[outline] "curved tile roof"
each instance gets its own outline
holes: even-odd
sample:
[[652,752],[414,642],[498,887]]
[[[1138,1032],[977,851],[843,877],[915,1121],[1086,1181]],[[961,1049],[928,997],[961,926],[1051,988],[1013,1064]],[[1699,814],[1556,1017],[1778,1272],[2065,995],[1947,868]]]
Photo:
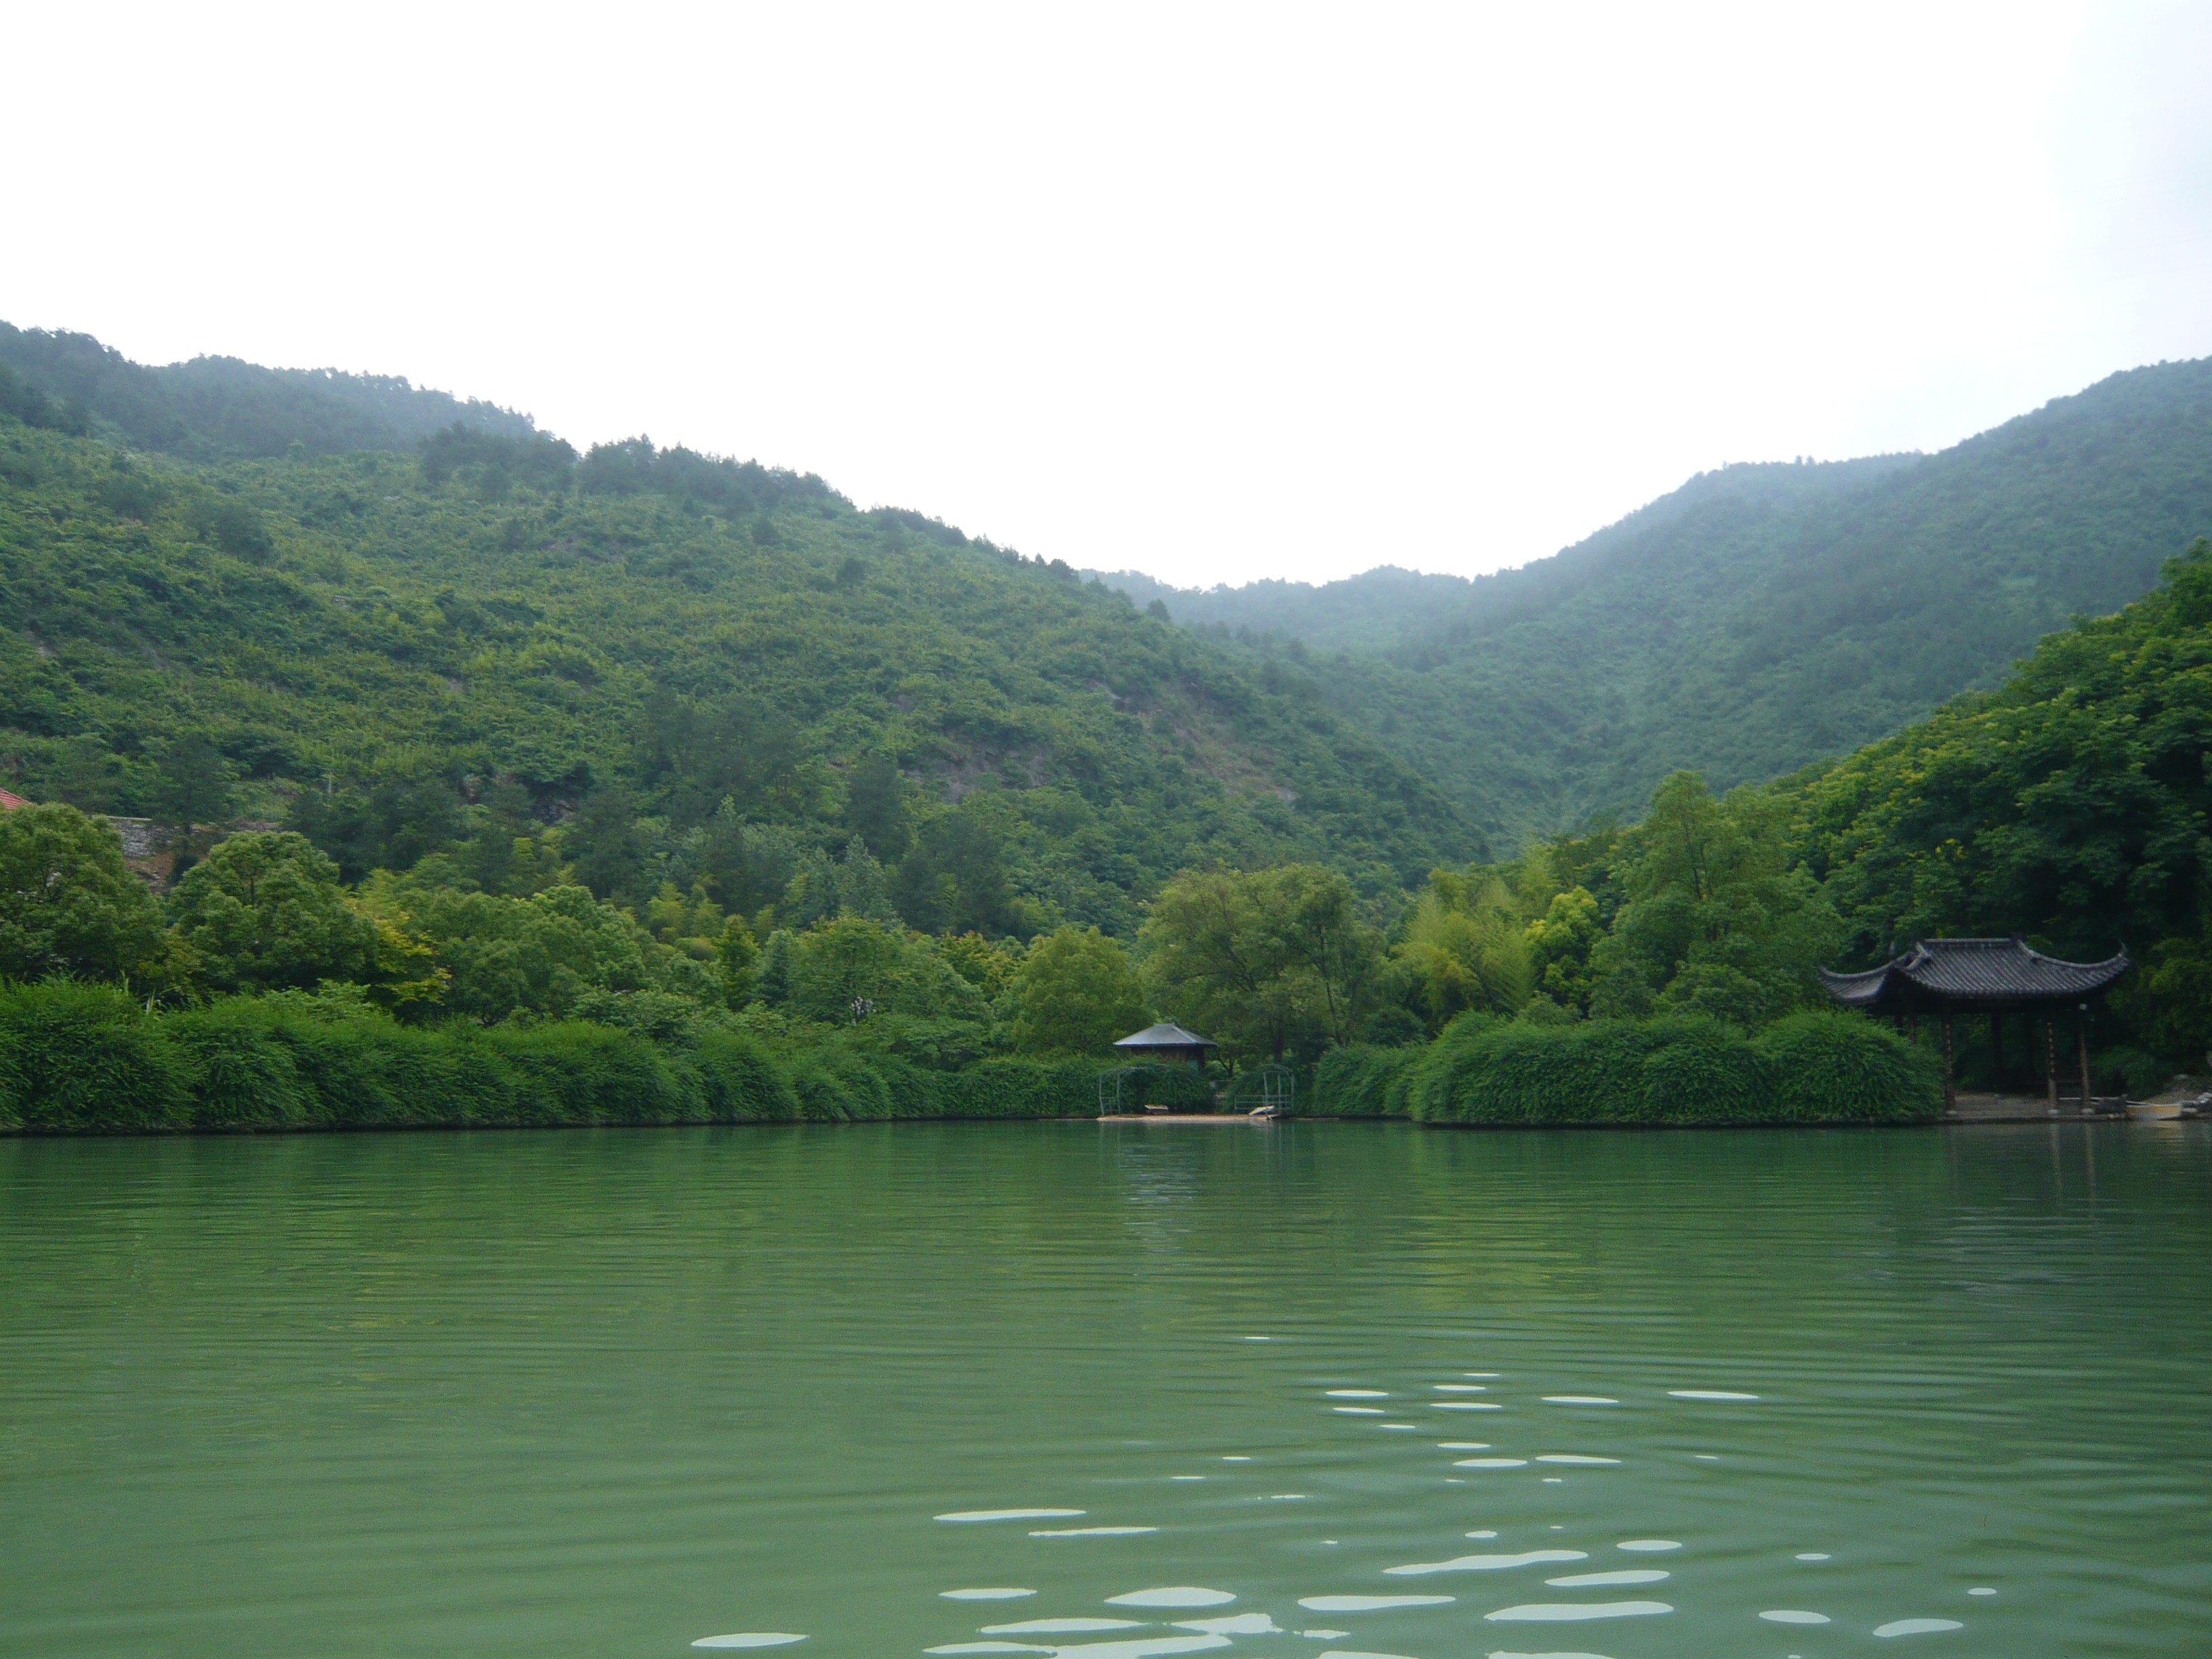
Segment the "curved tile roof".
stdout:
[[1863,973],[1839,974],[1820,969],[1820,979],[1832,997],[1844,1006],[1864,1008],[1897,1000],[1979,1003],[2077,1000],[2105,991],[2132,965],[2124,951],[2099,963],[2073,963],[2045,955],[2014,938],[1923,939],[1886,965]]

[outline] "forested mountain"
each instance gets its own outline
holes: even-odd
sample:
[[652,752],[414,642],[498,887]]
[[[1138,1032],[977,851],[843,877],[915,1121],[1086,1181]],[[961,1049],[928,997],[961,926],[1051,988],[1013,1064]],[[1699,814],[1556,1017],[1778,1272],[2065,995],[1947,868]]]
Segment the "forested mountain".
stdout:
[[1172,620],[1193,629],[1256,645],[1271,635],[1281,642],[1297,639],[1311,652],[1345,649],[1370,653],[1388,652],[1400,646],[1426,616],[1456,611],[1474,586],[1468,578],[1421,573],[1384,565],[1346,579],[1318,585],[1269,579],[1233,588],[1178,589],[1138,571],[1082,572],[1126,594],[1140,607],[1163,605]]
[[283,456],[296,443],[309,456],[363,450],[411,450],[419,441],[456,422],[512,436],[528,436],[535,428],[528,417],[484,403],[411,386],[405,378],[352,374],[333,370],[275,370],[226,357],[202,357],[160,368],[137,364],[87,334],[14,328],[0,322],[0,410],[73,431],[112,436],[131,446],[201,461]]
[[[1067,918],[1125,931],[1163,877],[1193,860],[1323,858],[1376,893],[1488,842],[1499,849],[1604,812],[1633,815],[1667,771],[1693,767],[1719,787],[1774,776],[1887,734],[1962,690],[1993,684],[2040,634],[2144,592],[2160,562],[2212,524],[2212,362],[2123,374],[1942,453],[1709,472],[1549,561],[1470,582],[1383,567],[1345,582],[1181,592],[1124,573],[1127,599],[902,511],[859,512],[821,480],[633,441],[577,454],[519,416],[384,380],[262,369],[220,359],[146,369],[87,337],[0,329],[11,639],[0,652],[8,765],[23,792],[158,817],[246,812],[309,828],[350,874],[557,821],[599,890],[638,897],[666,878],[746,894],[749,913],[810,858],[835,863],[858,833],[914,918],[1017,931]],[[700,850],[726,795],[719,853]]]
[[[0,769],[21,794],[186,823],[253,817],[302,829],[353,878],[432,862],[440,881],[493,891],[535,891],[557,861],[604,896],[640,905],[670,889],[752,918],[764,908],[897,916],[922,929],[1028,936],[1066,921],[1130,933],[1159,882],[1192,863],[1323,860],[1379,896],[1482,845],[1438,790],[1322,705],[1313,679],[1281,664],[1249,663],[1141,614],[1122,597],[906,511],[859,511],[819,479],[629,441],[584,455],[526,426],[446,425],[407,449],[321,456],[284,428],[330,434],[324,404],[264,400],[274,457],[191,465],[77,432],[63,400],[18,378],[0,433]],[[228,416],[202,430],[183,401],[173,451],[221,452]]]
[[[1334,705],[1382,733],[1504,842],[1606,813],[1634,814],[1668,771],[1696,768],[1719,787],[1771,777],[1887,735],[1961,690],[1994,685],[2038,638],[2077,615],[2110,612],[2150,588],[2160,563],[2212,528],[2212,359],[2126,372],[1934,456],[1882,457],[1834,465],[1737,465],[1707,474],[1550,560],[1474,581],[1453,610],[1397,572],[1288,595],[1276,584],[1206,594],[1146,592],[1177,617],[1232,635],[1240,629],[1334,644],[1327,612],[1340,601],[1361,620],[1321,678]],[[1408,597],[1393,638],[1372,600],[1389,592]]]
[[[1195,632],[1104,586],[903,510],[859,510],[819,478],[627,440],[585,454],[511,416],[317,455],[361,388],[243,377],[233,404],[169,403],[167,453],[12,369],[0,378],[0,778],[40,804],[0,815],[0,1127],[1050,1114],[1091,1103],[1089,1056],[1156,1013],[1194,1018],[1233,1060],[1322,1063],[1340,1108],[1476,1121],[1869,1120],[1926,1115],[1940,1097],[1936,1060],[1897,1036],[1826,1010],[1816,967],[1881,957],[1921,933],[2014,933],[2077,957],[2130,945],[2142,966],[2087,1031],[2099,1074],[2152,1083],[2211,1042],[2204,766],[2212,540],[2165,565],[2166,585],[2114,616],[2054,632],[1997,691],[1944,694],[2021,630],[2152,583],[2159,544],[2207,512],[2206,364],[2126,375],[1944,455],[1711,473],[1544,566],[1465,586],[1461,608],[1362,653],[1228,627],[1225,594]],[[1528,836],[1509,857],[1362,718],[1454,782],[1487,822],[1522,832],[1632,795],[1677,762],[1750,780],[1881,724],[1882,740],[1758,787],[1715,793],[1692,770],[1664,778],[1642,823]],[[1431,616],[1451,586],[1390,570],[1339,586],[1338,638],[1382,641],[1402,594]],[[1277,584],[1244,599],[1291,619],[1332,592]],[[2021,1080],[1969,1043],[1961,1064],[1993,1084]],[[241,430],[273,453],[210,460]],[[76,809],[153,819],[124,836]]]

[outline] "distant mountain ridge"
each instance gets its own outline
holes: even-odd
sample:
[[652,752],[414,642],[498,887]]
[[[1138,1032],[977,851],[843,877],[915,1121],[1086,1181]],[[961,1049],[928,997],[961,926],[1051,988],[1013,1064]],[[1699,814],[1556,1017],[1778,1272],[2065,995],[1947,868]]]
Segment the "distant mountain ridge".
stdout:
[[1269,579],[1232,588],[1222,584],[1209,589],[1180,589],[1134,570],[1080,573],[1126,594],[1139,607],[1164,604],[1174,620],[1190,627],[1298,639],[1312,650],[1350,649],[1370,652],[1394,649],[1423,616],[1437,607],[1455,607],[1466,601],[1476,582],[1456,575],[1425,574],[1383,564],[1354,576],[1318,585]]
[[307,455],[413,449],[422,438],[455,423],[517,438],[536,431],[531,417],[489,404],[412,386],[405,378],[348,374],[331,369],[270,369],[229,357],[203,356],[161,367],[137,364],[86,333],[21,329],[0,322],[0,365],[78,414],[78,424],[111,427],[134,446],[199,462],[280,457],[296,441]]
[[1473,578],[1381,565],[1355,575],[1319,584],[1265,579],[1234,587],[1178,588],[1135,570],[1082,572],[1144,605],[1158,600],[1186,626],[1303,641],[1310,651],[1349,650],[1397,654],[1425,636],[1465,625],[1474,616],[1491,621],[1523,614],[1575,586],[1617,556],[1633,556],[1638,538],[1722,500],[1783,505],[1853,486],[1921,458],[1908,453],[1828,463],[1738,464],[1705,472],[1561,552],[1525,565]]
[[[1553,557],[1466,584],[1456,605],[1440,604],[1451,580],[1389,570],[1292,592],[1285,583],[1186,593],[1108,580],[1206,632],[1267,634],[1338,653],[1321,678],[1331,704],[1376,729],[1505,845],[1605,813],[1633,814],[1668,770],[1695,767],[1718,787],[1770,778],[1884,737],[1963,690],[1996,684],[2038,639],[2080,615],[2107,614],[2149,590],[2161,562],[2212,530],[2212,359],[2125,371],[1936,454],[1885,456],[1835,464],[1735,465],[1705,474]],[[1339,608],[1358,619],[1349,629],[1331,621]]]

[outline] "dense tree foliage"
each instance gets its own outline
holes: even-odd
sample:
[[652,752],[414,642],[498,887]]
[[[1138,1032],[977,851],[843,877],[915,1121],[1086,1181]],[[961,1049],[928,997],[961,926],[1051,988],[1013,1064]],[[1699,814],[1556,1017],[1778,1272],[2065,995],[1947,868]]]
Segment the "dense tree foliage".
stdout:
[[1294,864],[1256,871],[1197,870],[1178,878],[1159,893],[1139,938],[1152,1001],[1166,1016],[1224,1042],[1234,1056],[1310,1060],[1328,1045],[1354,1042],[1385,996],[1387,982],[1381,933],[1363,918],[1356,895],[1340,874],[1320,866]]
[[1370,896],[1387,894],[1480,844],[1437,790],[1322,707],[1314,683],[1254,673],[1101,590],[910,514],[857,512],[815,479],[633,443],[597,465],[541,437],[440,428],[416,457],[370,453],[185,468],[0,417],[0,757],[22,793],[190,826],[242,816],[295,828],[335,860],[345,881],[432,861],[436,883],[517,897],[570,878],[599,898],[637,909],[671,884],[745,919],[756,937],[849,909],[935,933],[1030,936],[1066,924],[1133,935],[1151,891],[1185,865],[1323,860]]
[[1717,801],[1694,774],[1677,774],[1660,785],[1648,817],[1615,851],[1622,900],[1606,939],[1593,945],[1589,958],[1592,1012],[1640,1017],[1659,1008],[1700,1012],[1748,1025],[1763,1024],[1822,996],[1814,969],[1832,957],[1843,931],[1832,908],[1810,875],[1790,866],[1784,827],[1775,802],[1752,792]]
[[1012,977],[1012,1037],[1017,1047],[1028,1053],[1103,1055],[1115,1041],[1150,1024],[1142,987],[1125,949],[1096,930],[1066,926],[1034,941]]
[[365,885],[362,908],[426,952],[422,970],[410,977],[433,981],[419,992],[427,1012],[437,1010],[489,1024],[520,1014],[555,1018],[574,1016],[589,993],[662,992],[710,1004],[729,1000],[719,967],[655,938],[632,916],[573,884],[554,884],[522,897],[381,876]]
[[1470,875],[1440,869],[1435,872],[1403,922],[1398,956],[1412,975],[1415,994],[1432,1028],[1438,1029],[1464,1011],[1514,1013],[1528,1002],[1532,990],[1532,934],[1500,878],[1483,872]]
[[179,883],[171,904],[179,936],[193,953],[209,985],[225,990],[311,989],[326,980],[365,983],[376,977],[378,933],[374,920],[351,905],[340,886],[336,866],[296,833],[247,832],[225,838]]
[[64,805],[35,805],[0,815],[0,977],[26,981],[54,975],[127,981],[158,970],[166,955],[162,917],[151,895],[125,866],[117,838],[108,828]]
[[2212,543],[2201,542],[2166,567],[2160,588],[2115,616],[2081,623],[2045,640],[1999,691],[1960,697],[1929,719],[1844,760],[1778,785],[1772,793],[1793,818],[1799,867],[1820,881],[1847,929],[1851,965],[1882,961],[1918,936],[2016,934],[2061,957],[2094,961],[2125,945],[2140,966],[2115,994],[2105,1034],[2139,1085],[2166,1069],[2212,1065]]

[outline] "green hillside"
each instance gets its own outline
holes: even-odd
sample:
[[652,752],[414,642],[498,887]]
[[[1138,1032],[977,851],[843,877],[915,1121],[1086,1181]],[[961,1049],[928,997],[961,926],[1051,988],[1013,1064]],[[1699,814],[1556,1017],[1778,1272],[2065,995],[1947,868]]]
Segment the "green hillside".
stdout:
[[[206,357],[161,367],[137,364],[87,334],[18,329],[0,322],[0,406],[22,416],[43,413],[52,424],[198,461],[282,456],[295,443],[310,456],[365,450],[404,450],[455,422],[512,436],[528,436],[534,428],[528,417],[476,400],[460,401],[446,393],[413,387],[404,378],[354,374],[331,370],[274,370],[227,357]],[[45,404],[46,410],[13,406],[17,399]]]
[[[1056,565],[1025,560],[909,512],[860,512],[820,480],[629,441],[583,456],[544,434],[448,425],[410,449],[320,456],[288,437],[273,457],[192,465],[86,434],[63,400],[17,378],[0,440],[0,765],[16,792],[100,811],[210,824],[244,817],[303,829],[349,877],[441,859],[441,878],[512,891],[532,887],[514,860],[558,855],[601,896],[642,902],[670,881],[750,915],[812,881],[815,908],[887,908],[922,929],[1029,934],[1067,921],[1127,933],[1164,878],[1193,863],[1323,860],[1381,896],[1481,844],[1440,792],[1323,705],[1312,679],[1271,664],[1243,665]],[[187,428],[173,449],[219,448],[216,438]]]
[[2158,586],[2115,615],[2083,620],[2045,639],[1996,690],[1964,696],[1887,739],[1773,785],[1765,792],[1791,823],[1795,859],[1821,884],[1847,929],[1840,958],[1852,966],[1874,966],[1923,937],[2016,935],[2070,960],[2100,960],[2124,947],[2137,964],[2099,1023],[2132,1052],[2119,1058],[2138,1091],[2154,1087],[2172,1070],[2212,1066],[2212,540],[2168,562]]
[[1146,594],[1218,633],[1275,631],[1277,647],[1331,638],[1330,609],[1348,609],[1370,641],[1389,630],[1370,601],[1389,592],[1407,598],[1391,637],[1330,657],[1323,680],[1333,704],[1378,731],[1500,840],[1512,842],[1601,813],[1635,813],[1668,771],[1696,768],[1719,787],[1769,778],[1887,735],[1961,690],[1994,685],[2038,638],[2077,615],[2112,611],[2151,587],[2160,564],[2212,528],[2212,359],[2124,373],[1942,453],[1818,465],[1743,465],[1706,474],[1553,558],[1474,582],[1453,611],[1392,571],[1287,597],[1273,584],[1227,594]]

